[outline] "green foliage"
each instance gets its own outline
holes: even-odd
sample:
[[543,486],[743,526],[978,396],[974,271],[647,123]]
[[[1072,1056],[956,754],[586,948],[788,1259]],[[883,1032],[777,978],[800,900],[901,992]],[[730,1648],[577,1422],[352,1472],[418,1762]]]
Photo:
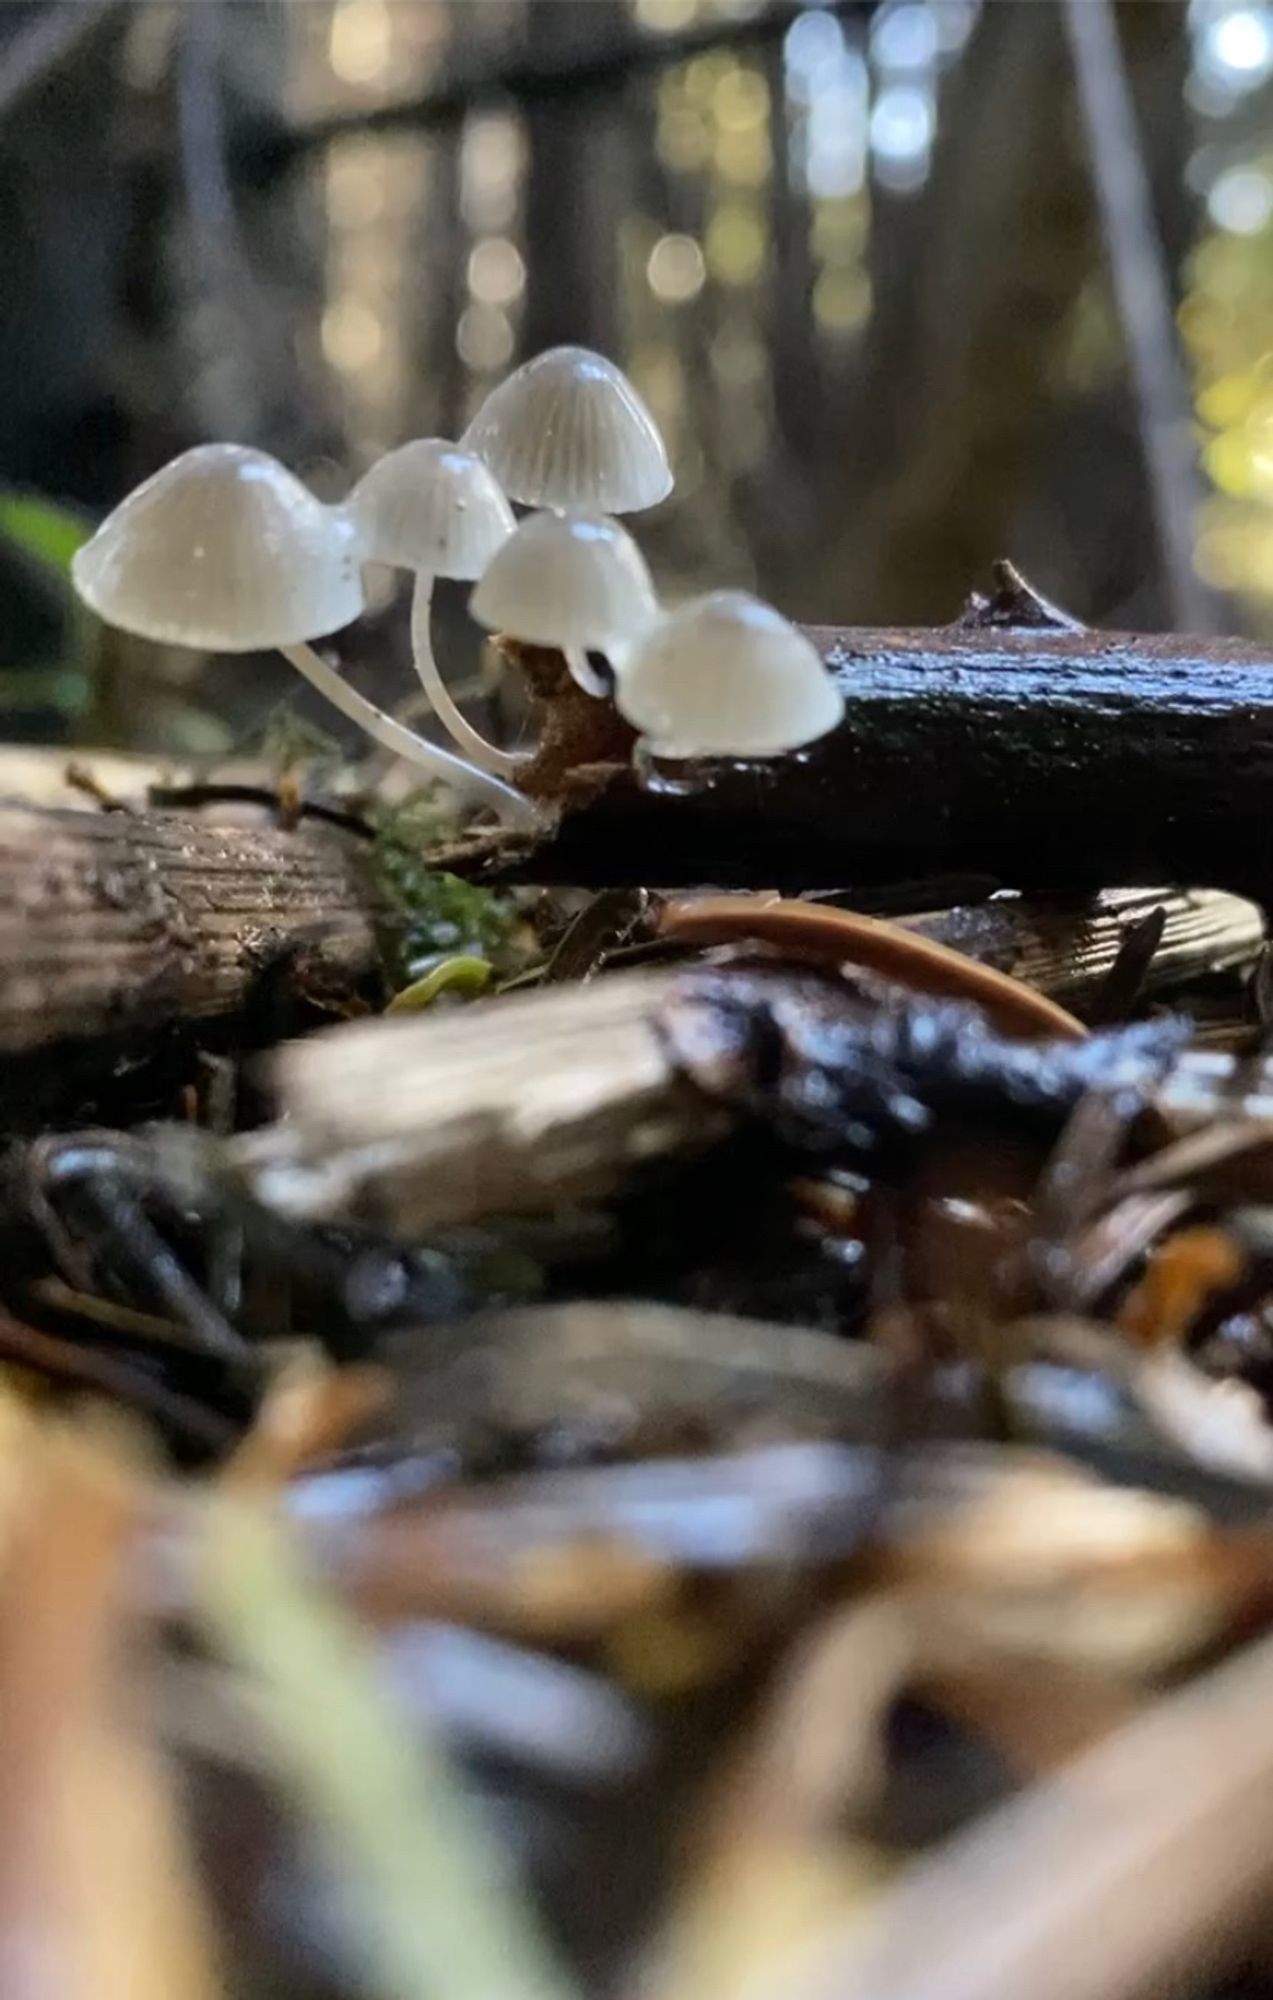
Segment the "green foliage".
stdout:
[[92,533],[92,524],[79,512],[55,504],[41,497],[23,492],[0,492],[0,534],[14,546],[65,576],[69,574],[72,557]]
[[397,805],[376,805],[369,815],[375,831],[375,865],[382,893],[392,912],[389,946],[397,984],[418,980],[438,957],[485,959],[498,971],[509,964],[517,915],[509,899],[429,867],[424,857],[450,825],[447,816],[427,793],[420,793]]
[[72,556],[93,530],[84,517],[33,494],[0,488],[0,587],[6,599],[5,654],[0,659],[0,714],[18,720],[9,728],[25,735],[61,735],[83,713],[89,699],[97,647],[91,620],[71,589],[68,573]]
[[470,998],[477,997],[489,989],[495,970],[489,960],[472,956],[458,955],[442,959],[429,971],[396,993],[385,1011],[389,1013],[425,1011],[444,993]]
[[65,718],[73,718],[83,711],[88,690],[87,676],[72,665],[34,663],[29,666],[0,667],[0,712],[43,711]]

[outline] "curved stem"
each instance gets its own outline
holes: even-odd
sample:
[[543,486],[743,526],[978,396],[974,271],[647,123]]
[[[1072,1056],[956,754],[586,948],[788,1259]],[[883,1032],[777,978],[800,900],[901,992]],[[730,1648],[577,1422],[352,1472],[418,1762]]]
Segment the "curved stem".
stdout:
[[562,647],[562,653],[572,678],[581,689],[594,698],[605,699],[611,694],[609,686],[590,664],[585,649],[578,647]]
[[379,745],[426,773],[494,809],[508,822],[524,826],[536,824],[537,814],[530,800],[498,778],[437,745],[427,742],[351,688],[307,643],[278,648],[286,659],[336,708]]
[[428,572],[416,572],[413,589],[410,623],[413,659],[418,676],[437,716],[459,747],[481,768],[508,777],[529,757],[504,751],[492,744],[468,722],[451,695],[436,661],[431,639],[431,616],[434,579]]

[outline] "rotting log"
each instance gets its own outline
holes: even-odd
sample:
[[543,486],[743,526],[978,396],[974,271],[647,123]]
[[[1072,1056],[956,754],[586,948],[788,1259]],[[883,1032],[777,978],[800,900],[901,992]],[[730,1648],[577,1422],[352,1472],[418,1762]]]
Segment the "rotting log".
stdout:
[[969,874],[1026,890],[1073,891],[1168,881],[1216,886],[1266,902],[1273,882],[1273,657],[1246,641],[1091,631],[1057,613],[1001,564],[995,593],[947,628],[810,631],[847,700],[842,725],[803,752],[762,762],[720,761],[653,767],[643,788],[626,764],[590,772],[591,792],[566,804],[545,836],[524,844],[497,839],[448,851],[445,865],[479,877],[569,883],[863,888],[936,875]]
[[661,1011],[676,986],[674,973],[628,973],[597,982],[507,998],[442,1018],[394,1016],[356,1024],[282,1048],[274,1060],[274,1079],[288,1119],[235,1142],[235,1157],[267,1205],[288,1216],[353,1218],[410,1232],[495,1214],[546,1211],[564,1203],[602,1199],[641,1160],[707,1145],[728,1124],[682,1076],[660,1030]]
[[1139,988],[1143,997],[1166,997],[1182,991],[1187,1012],[1189,986],[1220,972],[1237,972],[1252,967],[1264,940],[1265,926],[1260,909],[1249,900],[1220,891],[1145,887],[1109,889],[1084,898],[1001,897],[901,919],[908,927],[984,962],[1081,1011],[1096,998],[1130,930],[1156,911],[1162,911],[1163,930]]
[[[606,1201],[640,1166],[704,1153],[754,1108],[745,1089],[733,1095],[721,1039],[701,1028],[713,1011],[711,967],[701,987],[696,973],[680,968],[609,974],[601,980],[482,1002],[451,1016],[392,1016],[343,1025],[281,1048],[271,1065],[281,1121],[230,1141],[226,1159],[266,1207],[291,1220],[354,1220],[410,1236],[502,1215],[535,1214]],[[1242,1064],[1210,1051],[1187,1051],[1175,1055],[1150,1100],[1164,1133],[1185,1133],[1224,1115],[1273,1129],[1273,1062]],[[1102,1073],[1097,1038],[1063,1047],[1076,1064],[1062,1087],[1066,1110]],[[938,1034],[923,1057],[936,1087],[959,1060]],[[795,1050],[780,1067],[798,1069],[805,1056]],[[733,997],[745,1009],[747,981],[740,979]],[[1128,1072],[1116,1066],[1106,1073],[1125,1088]],[[1006,1101],[1019,1097],[1020,1067]],[[729,1046],[740,1015],[722,1039]]]
[[154,813],[72,811],[0,803],[0,1055],[15,1056],[85,1037],[121,1038],[175,1021],[192,1022],[237,1013],[281,959],[299,984],[325,997],[347,996],[375,962],[372,886],[357,846],[325,829],[221,826]]

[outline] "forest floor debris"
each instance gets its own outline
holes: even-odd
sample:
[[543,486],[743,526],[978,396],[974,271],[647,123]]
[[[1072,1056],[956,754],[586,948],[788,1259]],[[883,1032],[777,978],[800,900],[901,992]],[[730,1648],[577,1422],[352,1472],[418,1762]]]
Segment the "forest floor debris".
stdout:
[[[918,902],[866,919],[835,897],[670,899],[657,889],[549,893],[440,883],[418,854],[436,821],[414,804],[317,834],[363,851],[395,951],[320,1033],[287,1042],[230,1012],[157,1076],[80,1072],[87,1117],[11,1137],[0,1182],[0,1726],[25,1779],[0,1815],[0,1901],[72,1993],[333,1997],[638,1994],[645,2000],[753,2000],[834,1990],[879,2000],[1006,2000],[1025,1986],[1070,2000],[1132,2000],[1177,1975],[1190,1996],[1261,1994],[1267,1952],[1254,1916],[1273,1871],[1259,1751],[1273,1604],[1273,1086],[1263,1050],[1260,913],[1224,891],[1122,890],[1091,897]],[[135,840],[141,812],[99,811]],[[274,840],[312,841],[296,813]],[[16,1960],[5,1991],[38,1990]],[[273,811],[269,787],[233,809]]]

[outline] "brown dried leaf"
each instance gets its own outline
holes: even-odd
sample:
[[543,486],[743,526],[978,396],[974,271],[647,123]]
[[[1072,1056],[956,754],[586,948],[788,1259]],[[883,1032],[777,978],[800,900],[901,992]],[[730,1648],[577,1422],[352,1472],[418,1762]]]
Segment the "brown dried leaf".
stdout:
[[211,1964],[206,1925],[159,1770],[120,1718],[117,1655],[123,1563],[138,1521],[142,1491],[128,1457],[107,1439],[48,1425],[35,1438],[5,1570],[6,1593],[0,1608],[0,1766],[6,1774],[0,1818],[0,1986],[8,2000],[43,2000],[50,1990],[112,2000],[212,2000],[219,1989]]

